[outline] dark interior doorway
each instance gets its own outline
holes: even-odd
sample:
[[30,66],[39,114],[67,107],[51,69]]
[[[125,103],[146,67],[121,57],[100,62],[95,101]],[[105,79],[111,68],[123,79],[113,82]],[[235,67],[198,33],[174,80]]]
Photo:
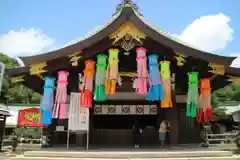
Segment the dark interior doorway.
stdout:
[[95,145],[105,147],[114,147],[112,146],[119,147],[123,147],[132,146],[133,140],[132,130],[134,122],[134,120],[138,120],[139,124],[143,131],[143,133],[141,139],[141,145],[145,146],[157,144],[158,138],[157,130],[158,124],[158,115],[94,115],[94,128],[91,133],[90,141],[91,145]]
[[138,120],[139,123],[142,129],[146,128],[146,126],[150,126],[157,127],[158,123],[157,122],[157,115],[95,115],[94,118],[94,128],[97,129],[132,129],[135,120]]

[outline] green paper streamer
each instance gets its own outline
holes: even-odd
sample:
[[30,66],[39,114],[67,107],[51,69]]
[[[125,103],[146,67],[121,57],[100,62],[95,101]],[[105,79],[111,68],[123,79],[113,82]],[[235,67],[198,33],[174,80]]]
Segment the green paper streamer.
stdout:
[[95,79],[95,83],[94,100],[97,101],[103,101],[107,99],[105,87],[105,82],[106,70],[107,62],[106,64],[107,59],[107,56],[103,54],[101,54],[97,56],[97,62],[96,67],[97,65]]
[[198,85],[199,82],[198,77],[198,72],[189,72],[188,75],[188,91],[187,98],[186,115],[187,117],[196,118],[197,112],[198,96],[199,98]]

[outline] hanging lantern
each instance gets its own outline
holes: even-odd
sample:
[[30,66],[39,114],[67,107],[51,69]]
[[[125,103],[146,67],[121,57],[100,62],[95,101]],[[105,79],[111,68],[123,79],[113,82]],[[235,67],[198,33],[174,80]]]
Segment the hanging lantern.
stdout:
[[150,87],[146,99],[150,101],[156,101],[161,100],[164,93],[164,91],[160,77],[159,70],[158,59],[158,55],[153,54],[148,56],[149,64],[149,71],[150,83]]
[[89,108],[92,107],[92,100],[93,84],[93,80],[95,72],[95,62],[92,60],[86,60],[85,63],[84,75],[83,80],[83,89],[80,95],[81,97],[80,101],[80,105],[81,107],[85,107]]
[[204,79],[200,79],[200,89],[201,95],[200,93],[199,101],[200,109],[197,116],[197,122],[200,123],[205,123],[213,120],[213,113],[211,103],[211,93],[210,78],[202,78]]
[[147,95],[147,88],[148,78],[147,61],[146,53],[147,51],[145,48],[141,47],[136,49],[137,55],[136,59],[137,63],[137,85],[136,92],[139,94],[143,95]]
[[118,62],[119,64],[118,56],[119,50],[117,49],[109,49],[109,61],[106,73],[106,80],[105,84],[106,92],[107,95],[114,95],[116,90],[116,83],[118,79],[119,75],[118,74]]
[[94,96],[94,100],[99,101],[103,101],[107,99],[105,88],[105,79],[107,63],[106,60],[107,59],[106,55],[102,54],[101,54],[97,56],[96,72],[95,79],[95,87]]
[[187,98],[186,115],[188,117],[194,119],[196,118],[197,110],[198,99],[199,95],[198,88],[198,72],[189,72],[188,75],[188,89]]
[[170,63],[172,62],[169,61],[161,61],[160,64],[161,71],[160,72],[162,83],[166,97],[161,100],[161,108],[171,108],[172,106],[172,94],[171,79]]

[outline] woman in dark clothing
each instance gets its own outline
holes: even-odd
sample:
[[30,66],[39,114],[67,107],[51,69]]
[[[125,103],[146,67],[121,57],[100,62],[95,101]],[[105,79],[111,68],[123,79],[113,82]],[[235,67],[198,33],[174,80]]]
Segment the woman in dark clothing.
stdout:
[[134,146],[135,148],[139,148],[140,141],[141,139],[141,135],[142,131],[137,120],[134,121],[133,132],[133,140]]

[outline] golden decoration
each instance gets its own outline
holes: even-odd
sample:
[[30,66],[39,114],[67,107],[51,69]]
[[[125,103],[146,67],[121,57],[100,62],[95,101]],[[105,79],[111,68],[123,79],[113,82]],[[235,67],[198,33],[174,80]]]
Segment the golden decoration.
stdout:
[[133,24],[129,22],[125,22],[122,26],[119,27],[116,31],[111,34],[110,34],[109,38],[111,39],[115,39],[113,43],[114,44],[125,37],[130,36],[137,41],[142,44],[142,43],[141,39],[145,39],[146,35],[137,29]]
[[46,62],[44,62],[35,64],[29,66],[30,70],[30,75],[39,75],[43,73],[47,72],[47,70],[42,69],[47,66]]
[[212,70],[208,72],[211,72],[215,74],[222,75],[226,74],[225,73],[225,69],[224,65],[220,65],[212,63],[208,63],[210,64],[208,66],[212,68]]
[[227,80],[235,84],[240,84],[240,77],[227,76],[230,78]]
[[24,75],[21,76],[13,77],[11,79],[12,84],[13,83],[17,83],[25,81],[24,77],[26,76]]
[[177,60],[177,66],[182,67],[186,61],[185,58],[186,56],[177,52],[176,51],[176,56],[173,57]]
[[131,4],[130,3],[126,3],[125,2],[124,7],[131,7]]
[[137,73],[135,72],[119,72],[119,76],[128,77],[136,77],[137,75]]
[[82,58],[82,56],[80,56],[81,52],[82,51],[78,52],[75,52],[67,57],[71,58],[70,59],[71,65],[76,67],[78,64],[78,60]]

